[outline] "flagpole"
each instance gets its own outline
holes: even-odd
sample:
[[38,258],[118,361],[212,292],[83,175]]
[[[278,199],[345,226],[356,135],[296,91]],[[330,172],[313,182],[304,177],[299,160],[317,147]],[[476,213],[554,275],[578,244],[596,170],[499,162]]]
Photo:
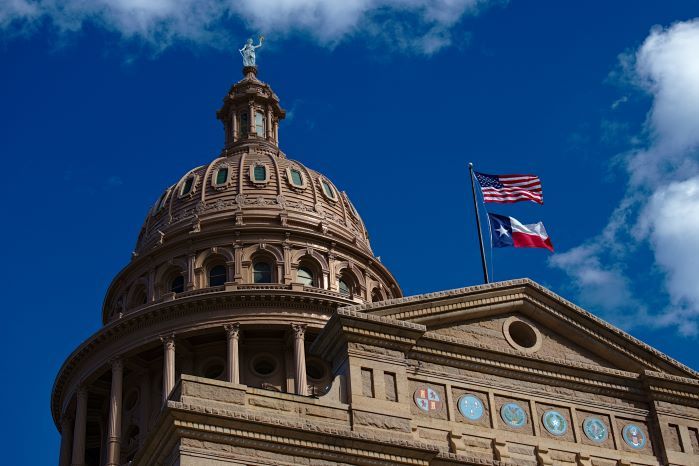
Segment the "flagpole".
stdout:
[[472,191],[475,214],[480,248],[480,252],[482,264],[484,283],[489,283],[489,279],[486,261],[483,238],[480,220],[476,193],[475,186],[474,182],[473,163],[469,163],[469,171],[471,182]]

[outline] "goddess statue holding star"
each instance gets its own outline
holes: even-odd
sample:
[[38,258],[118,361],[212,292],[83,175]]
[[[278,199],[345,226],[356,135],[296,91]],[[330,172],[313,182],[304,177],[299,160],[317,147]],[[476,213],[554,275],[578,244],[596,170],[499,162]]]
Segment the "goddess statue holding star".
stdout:
[[243,58],[243,63],[245,67],[252,66],[256,66],[256,54],[255,50],[260,47],[264,41],[264,36],[260,35],[258,45],[253,45],[253,39],[249,38],[244,46],[239,51]]

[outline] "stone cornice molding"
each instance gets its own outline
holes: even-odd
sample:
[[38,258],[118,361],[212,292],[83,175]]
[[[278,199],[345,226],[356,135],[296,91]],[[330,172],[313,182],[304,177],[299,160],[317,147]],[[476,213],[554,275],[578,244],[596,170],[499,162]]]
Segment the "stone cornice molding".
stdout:
[[[453,300],[462,308],[479,308],[484,314],[495,305],[500,304],[504,306],[500,311],[520,305],[531,305],[550,313],[592,336],[601,344],[609,345],[619,352],[636,361],[659,371],[658,363],[664,364],[691,377],[699,379],[699,373],[653,348],[643,342],[531,280],[526,278],[474,286],[408,297],[391,299],[382,302],[353,305],[342,309],[386,315],[399,319],[422,322],[437,314],[453,311],[455,305],[449,304],[440,307],[444,301]],[[492,298],[486,302],[481,300],[492,296],[495,292],[495,303]],[[628,349],[629,345],[638,351],[633,352]],[[651,360],[655,358],[657,362]]]

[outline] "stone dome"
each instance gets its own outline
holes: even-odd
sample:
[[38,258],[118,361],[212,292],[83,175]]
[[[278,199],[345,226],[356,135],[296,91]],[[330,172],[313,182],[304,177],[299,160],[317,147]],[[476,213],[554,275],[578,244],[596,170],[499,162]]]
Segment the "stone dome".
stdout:
[[174,184],[166,189],[149,211],[138,238],[135,254],[140,255],[174,236],[200,234],[202,223],[227,222],[238,226],[253,225],[258,227],[265,225],[275,228],[292,228],[319,232],[326,236],[352,243],[368,254],[372,253],[364,224],[345,192],[339,190],[328,178],[296,161],[288,159],[282,151],[272,145],[258,142],[225,149],[222,155],[211,162],[188,171]]

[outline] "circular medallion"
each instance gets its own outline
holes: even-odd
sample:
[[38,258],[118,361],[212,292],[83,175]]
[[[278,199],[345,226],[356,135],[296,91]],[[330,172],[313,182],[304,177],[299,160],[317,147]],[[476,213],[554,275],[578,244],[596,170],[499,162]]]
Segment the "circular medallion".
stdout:
[[605,441],[608,437],[608,431],[607,427],[604,422],[600,419],[596,417],[587,417],[583,423],[583,429],[586,436],[592,441],[597,443],[601,443]]
[[441,411],[442,405],[442,401],[438,393],[430,387],[418,387],[414,393],[414,401],[418,408],[424,412],[431,413]]
[[646,437],[644,433],[640,427],[634,424],[627,424],[622,431],[622,435],[625,441],[631,448],[636,449],[641,449],[645,447],[646,443]]
[[542,420],[544,426],[548,432],[555,436],[561,436],[565,434],[568,427],[568,423],[564,416],[557,411],[553,410],[549,410],[544,413]]
[[473,421],[476,421],[482,418],[484,412],[484,408],[482,403],[479,398],[473,395],[464,395],[459,398],[457,405],[459,412],[466,418]]
[[505,423],[514,428],[520,428],[527,424],[527,416],[523,408],[516,403],[507,403],[502,406],[500,411],[501,417]]

